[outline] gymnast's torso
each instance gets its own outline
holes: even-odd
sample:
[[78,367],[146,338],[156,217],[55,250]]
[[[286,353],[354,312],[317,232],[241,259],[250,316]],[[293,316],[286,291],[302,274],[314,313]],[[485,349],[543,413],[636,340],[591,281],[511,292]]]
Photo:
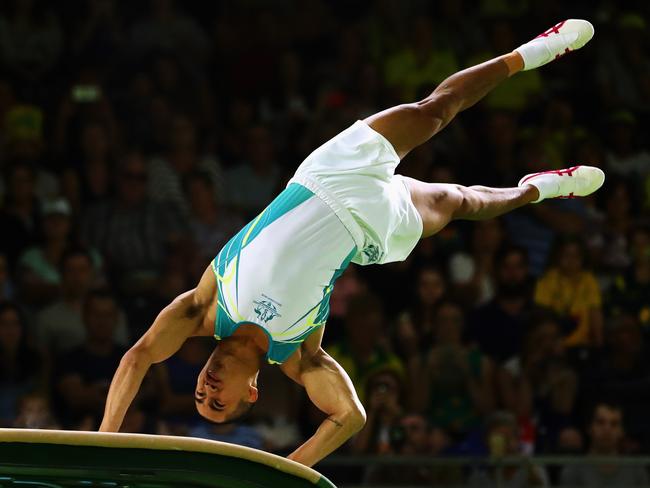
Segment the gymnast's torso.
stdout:
[[324,324],[329,314],[329,299],[336,281],[357,253],[357,247],[349,232],[329,206],[312,192],[300,184],[292,183],[259,215],[230,240],[213,260],[212,266],[217,282],[217,305],[214,336],[218,339],[229,337],[243,324],[255,324],[264,330],[269,337],[268,362],[283,364],[313,331]]

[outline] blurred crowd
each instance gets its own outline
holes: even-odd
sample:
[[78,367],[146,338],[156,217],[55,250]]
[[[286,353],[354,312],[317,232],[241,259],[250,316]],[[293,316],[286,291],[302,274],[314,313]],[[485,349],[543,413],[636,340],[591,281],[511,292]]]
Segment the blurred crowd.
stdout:
[[[650,108],[650,5],[646,2],[576,1],[569,7],[559,0],[279,1],[241,0],[200,3],[163,0],[124,3],[113,0],[7,0],[0,7],[0,425],[36,428],[96,429],[109,384],[121,356],[172,298],[193,286],[224,243],[280,191],[304,156],[351,123],[389,106],[422,98],[453,72],[512,49],[567,16],[589,18],[597,31],[589,47],[545,68],[516,75],[402,162],[398,172],[427,181],[512,187],[524,173],[585,163],[603,167],[608,181],[594,197],[532,205],[496,220],[452,223],[435,237],[422,241],[407,261],[379,267],[350,267],[335,285],[324,346],[348,371],[368,412],[368,424],[341,452],[384,455],[637,454],[650,453],[650,363],[646,351],[650,337],[650,143],[647,138]],[[192,402],[196,376],[215,342],[190,339],[172,359],[151,369],[123,427],[123,431],[195,435],[286,453],[311,434],[322,418],[299,389],[273,367],[262,371],[260,401],[246,423],[217,426],[202,422]],[[513,486],[544,486],[551,479],[599,487],[591,477],[648,483],[644,472],[625,467],[606,472],[575,468],[553,473],[533,467],[506,472]],[[412,483],[434,483],[460,473],[412,470]],[[366,480],[405,482],[405,472],[369,470]],[[477,486],[492,486],[494,473],[477,470],[466,479]]]

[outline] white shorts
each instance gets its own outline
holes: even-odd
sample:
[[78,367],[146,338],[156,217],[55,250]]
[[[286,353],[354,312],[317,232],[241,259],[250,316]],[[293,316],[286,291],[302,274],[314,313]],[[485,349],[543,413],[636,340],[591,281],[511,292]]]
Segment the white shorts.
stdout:
[[405,259],[421,237],[422,223],[403,179],[393,173],[400,160],[387,140],[362,122],[358,122],[313,152],[300,167],[287,188],[271,202],[269,206],[227,243],[212,263],[218,286],[218,301],[215,322],[215,336],[220,339],[232,336],[241,324],[252,323],[263,329],[269,336],[268,361],[278,363],[286,361],[307,337],[326,322],[329,312],[329,300],[336,281],[352,260],[360,264],[383,263]]
[[295,176],[289,181],[301,184],[313,192],[330,206],[351,234],[358,250],[352,261],[358,264],[381,264],[406,259],[422,236],[423,226],[421,216],[412,202],[409,190],[403,177],[394,173],[400,160],[389,141],[362,121],[357,122],[318,148],[307,157],[297,170]]

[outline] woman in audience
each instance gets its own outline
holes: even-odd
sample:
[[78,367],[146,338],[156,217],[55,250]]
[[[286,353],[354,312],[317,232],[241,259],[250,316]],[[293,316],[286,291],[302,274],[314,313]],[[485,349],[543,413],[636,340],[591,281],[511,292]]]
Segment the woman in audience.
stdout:
[[586,268],[584,247],[581,241],[572,237],[562,239],[557,247],[552,265],[540,279],[537,283],[535,293],[535,302],[543,306],[549,307],[559,314],[561,318],[574,323],[576,328],[565,338],[564,342],[567,347],[600,347],[603,343],[603,319],[601,301],[601,293],[598,283],[594,274]]
[[419,270],[416,288],[412,305],[398,316],[397,329],[397,336],[398,350],[403,358],[409,359],[425,353],[432,343],[435,335],[434,325],[437,306],[447,293],[447,282],[441,270],[433,267],[424,267]]

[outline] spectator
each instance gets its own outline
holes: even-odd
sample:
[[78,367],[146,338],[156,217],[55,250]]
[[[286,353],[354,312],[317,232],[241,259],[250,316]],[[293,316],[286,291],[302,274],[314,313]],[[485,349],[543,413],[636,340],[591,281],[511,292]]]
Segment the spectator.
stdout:
[[650,303],[648,299],[650,295],[650,230],[639,227],[632,232],[631,244],[631,264],[626,270],[615,277],[607,297],[607,307],[610,314],[630,314],[636,316],[645,330],[650,323]]
[[393,371],[387,370],[375,374],[369,378],[365,391],[367,418],[365,426],[355,437],[352,444],[352,451],[361,454],[393,454],[397,452],[395,436],[403,410],[404,402],[403,387],[400,376]]
[[649,438],[650,430],[646,421],[648,404],[650,396],[647,386],[650,379],[650,366],[646,360],[647,345],[638,318],[634,315],[624,313],[619,316],[610,318],[607,329],[605,350],[591,362],[582,374],[583,392],[583,403],[590,405],[600,398],[615,398],[626,413],[628,437],[631,443],[641,444],[644,449]]
[[142,156],[136,152],[130,152],[123,159],[117,186],[118,194],[107,202],[99,203],[89,208],[84,217],[84,234],[90,244],[101,250],[106,258],[114,279],[121,289],[133,292],[145,290],[154,286],[168,246],[172,246],[179,242],[182,224],[174,209],[150,201],[146,195],[147,168]]
[[[358,266],[350,265],[336,281],[336,285],[330,296],[330,315],[328,318],[328,324],[336,323],[342,326],[342,322],[347,314],[350,301],[357,295],[367,291],[367,285],[360,275]],[[327,333],[332,332],[331,328]]]
[[377,297],[369,293],[363,293],[351,299],[348,308],[348,312],[345,322],[345,339],[329,347],[328,351],[348,373],[359,395],[361,401],[366,405],[365,388],[371,376],[381,371],[388,370],[393,371],[400,375],[404,375],[404,367],[402,362],[390,349],[384,334],[384,321],[382,305]]
[[631,177],[647,175],[650,170],[650,153],[639,143],[637,131],[637,120],[634,114],[630,111],[616,111],[611,115],[608,135],[611,139],[606,157],[607,169],[612,173],[620,176]]
[[159,422],[154,416],[143,410],[139,402],[135,401],[130,407],[125,415],[124,419],[120,428],[120,432],[134,433],[151,434],[174,435],[174,432],[168,431],[164,422]]
[[[551,200],[546,206],[531,206],[504,216],[503,220],[512,243],[524,247],[528,254],[531,274],[536,277],[541,276],[548,265],[553,249],[552,243],[566,235],[583,235],[588,227],[589,210],[582,199]],[[544,161],[548,155],[539,155],[535,156],[524,155],[523,158]],[[527,171],[542,171],[541,164],[526,168]],[[537,144],[536,140],[531,144]]]
[[159,414],[171,432],[182,435],[186,434],[190,427],[196,420],[196,408],[194,402],[194,393],[196,389],[196,377],[210,353],[204,342],[199,339],[190,339],[184,343],[177,353],[168,360],[155,366],[154,372]]
[[385,69],[384,73],[386,86],[393,87],[398,99],[413,100],[418,96],[421,90],[427,90],[444,80],[448,76],[457,71],[459,63],[456,54],[450,49],[443,45],[435,46],[433,42],[434,24],[430,18],[423,16],[417,16],[412,29],[410,42],[387,59],[384,65]]
[[47,4],[37,1],[14,0],[0,18],[0,60],[4,66],[8,67],[12,74],[23,82],[36,83],[53,67],[59,56],[62,46],[62,32],[56,16],[47,8]]
[[515,355],[520,349],[528,320],[533,309],[530,276],[526,251],[519,247],[514,246],[501,249],[495,257],[496,261],[495,277],[496,283],[496,295],[491,301],[476,309],[469,318],[469,338],[478,344],[480,350],[486,354],[498,365]]
[[299,124],[304,123],[310,114],[305,92],[303,69],[303,64],[297,53],[292,51],[286,51],[281,56],[279,66],[278,86],[273,91],[269,99],[264,100],[263,118],[267,121],[272,122],[274,126],[281,125],[285,131],[297,128]]
[[114,183],[111,169],[115,167],[115,144],[111,141],[108,126],[98,121],[89,121],[82,127],[80,138],[80,155],[77,167],[79,172],[83,203],[88,204],[104,201],[112,195],[114,188]]
[[575,328],[565,339],[565,344],[570,347],[580,346],[599,347],[603,345],[603,322],[601,293],[594,274],[586,269],[584,245],[576,238],[564,238],[557,247],[553,264],[537,283],[535,293],[535,301],[540,305],[554,309],[563,318],[575,322]]
[[605,216],[601,223],[599,232],[594,232],[587,240],[590,253],[598,267],[599,274],[606,279],[611,279],[611,275],[622,272],[631,264],[628,239],[635,223],[632,211],[635,206],[633,200],[633,188],[624,179],[608,178],[608,190],[603,196],[605,203]]
[[253,416],[255,429],[261,436],[264,442],[264,450],[277,453],[289,453],[294,451],[300,444],[302,437],[300,430],[299,416],[304,399],[302,388],[284,374],[279,368],[271,367],[266,367],[261,370],[258,383],[274,393],[266,395],[260,395],[255,405]]
[[45,115],[42,108],[34,105],[18,104],[10,108],[5,115],[3,139],[3,155],[10,164],[28,167],[32,174],[32,190],[35,197],[39,200],[44,200],[52,198],[58,194],[58,182],[48,166],[46,158],[46,143],[43,124]]
[[397,330],[397,340],[402,358],[407,361],[427,353],[434,342],[435,332],[435,319],[437,308],[443,299],[447,291],[447,285],[445,277],[439,269],[425,266],[418,269],[417,284],[412,305],[398,317]]
[[167,147],[165,152],[162,156],[151,159],[149,163],[148,193],[152,201],[167,203],[179,210],[184,217],[190,216],[191,209],[191,196],[183,191],[183,179],[188,177],[192,172],[200,172],[204,174],[209,184],[209,191],[213,198],[220,203],[223,199],[223,190],[222,171],[219,162],[212,156],[201,154],[201,149],[195,127],[190,118],[184,115],[176,115],[171,122]]
[[[641,466],[624,465],[617,463],[616,456],[621,454],[621,443],[624,436],[623,411],[621,407],[610,403],[601,402],[596,404],[589,427],[590,446],[584,464],[565,466],[561,474],[561,486],[574,487],[586,486],[592,488],[623,486],[627,487],[648,486],[650,482],[646,469]],[[604,464],[589,462],[590,456],[610,456],[612,460]]]
[[[494,90],[486,97],[485,104],[491,109],[520,111],[526,107],[533,105],[539,99],[543,89],[542,73],[536,70],[522,72],[521,77],[512,77]],[[482,62],[493,57],[498,53],[510,51],[516,47],[517,37],[513,22],[505,17],[497,17],[492,19],[488,26],[482,31],[488,31],[484,34],[488,42],[481,42],[482,51],[468,53],[469,56],[465,64],[469,66]]]
[[9,261],[10,269],[13,270],[21,253],[28,247],[35,243],[40,220],[40,210],[35,191],[35,176],[31,167],[24,164],[13,164],[6,172],[7,191],[4,204],[0,212],[0,234],[4,236],[12,236],[12,239],[0,239],[0,251],[4,253]]
[[180,56],[190,56],[195,63],[199,64],[207,59],[209,52],[209,44],[207,36],[201,27],[195,20],[176,8],[174,0],[150,0],[150,16],[133,25],[131,32],[132,43],[140,53],[144,53],[162,50],[172,50]]
[[[83,248],[71,248],[64,253],[60,261],[61,289],[61,298],[44,309],[37,315],[36,326],[36,337],[40,345],[55,355],[62,354],[83,343],[86,337],[86,328],[83,322],[83,308],[86,297],[93,286],[97,284],[96,275],[90,253]],[[123,346],[127,345],[129,336],[123,312],[118,311],[118,324],[115,331],[114,339]]]
[[22,312],[14,302],[0,302],[0,423],[4,426],[10,426],[18,414],[18,404],[21,397],[26,394],[46,391],[46,371],[44,359],[40,352],[28,344],[26,321]]
[[[89,144],[106,142],[101,140],[101,134],[84,132],[88,126],[102,126],[108,142],[107,152],[117,144],[118,123],[101,69],[92,65],[81,70],[68,86],[59,104],[54,123],[52,138],[53,149],[57,155],[64,159],[65,163],[73,162],[79,165],[84,161],[75,161],[78,157],[90,156],[91,151],[96,156],[103,150],[101,146],[90,148]],[[81,149],[81,154],[74,153],[77,149]]]
[[[423,465],[405,468],[404,466],[386,466],[372,467],[367,470],[365,478],[365,484],[387,486],[435,486],[460,485],[462,481],[462,473],[456,467],[444,468],[434,468]],[[393,435],[394,454],[410,456],[424,456],[437,455],[441,452],[432,440],[436,436],[445,437],[444,431],[436,428],[432,429],[425,417],[418,414],[405,414],[399,421]]]
[[189,436],[208,439],[238,445],[240,445],[256,449],[262,449],[263,445],[263,440],[260,434],[252,427],[238,423],[214,424],[210,424],[206,422],[202,422],[190,430]]
[[[72,223],[70,218],[71,208],[67,201],[59,198],[45,202],[42,208],[42,228],[43,240],[40,245],[28,248],[22,255],[19,261],[21,286],[25,299],[35,305],[47,305],[60,293],[61,278],[59,272],[59,268],[62,256],[71,243]],[[95,256],[97,260],[101,260],[99,256]]]
[[[484,468],[484,467],[474,468],[468,479],[468,486],[479,488],[488,488],[501,486],[511,488],[522,488],[538,486],[549,486],[548,477],[544,469],[533,464],[528,460],[522,459],[520,465],[510,465]],[[497,459],[507,456],[520,456],[519,433],[515,416],[508,412],[496,412],[487,419],[487,427],[485,435],[485,442],[489,450],[489,454],[492,459]]]
[[14,428],[41,429],[59,429],[60,427],[51,410],[49,400],[46,396],[36,393],[26,395],[20,399],[19,404],[17,417],[13,425]]
[[608,109],[621,106],[632,109],[641,108],[647,109],[650,102],[647,85],[650,66],[650,58],[644,48],[647,38],[647,17],[639,12],[629,11],[623,11],[615,14],[610,24],[613,36],[606,40],[602,45],[595,72],[595,78],[599,88],[599,97],[603,106]]
[[[220,136],[221,152],[224,157],[224,162],[238,164],[244,161],[247,148],[247,141],[249,132],[254,126],[256,113],[254,105],[250,99],[236,96],[229,100],[223,122],[225,126],[222,130]],[[226,171],[226,185],[229,185],[228,176]]]
[[115,0],[91,0],[86,4],[87,10],[84,17],[79,23],[78,29],[75,35],[76,42],[73,48],[76,54],[83,60],[102,59],[108,62],[115,61],[120,50],[124,47],[125,35],[121,19],[117,10]]
[[[519,155],[517,154],[518,120],[518,112],[502,110],[491,110],[485,114],[481,129],[482,142],[481,140],[482,152],[481,157],[477,158],[476,164],[471,173],[480,181],[487,185],[499,186],[508,184],[516,179],[519,172]],[[490,163],[486,165],[486,159]]]
[[463,343],[464,316],[461,308],[453,302],[444,302],[436,309],[434,342],[425,362],[418,368],[410,366],[411,388],[415,400],[414,404],[419,411],[427,411],[431,423],[442,428],[457,441],[479,426],[481,417],[488,414],[494,407],[495,399],[493,387],[494,381],[494,368],[492,362],[478,350],[470,348]]
[[59,416],[67,428],[75,428],[88,419],[92,419],[91,425],[97,425],[103,414],[104,405],[111,380],[126,349],[118,345],[113,339],[118,317],[118,309],[114,298],[107,290],[99,289],[89,293],[85,299],[83,307],[83,318],[86,329],[86,337],[83,343],[59,358],[56,367],[55,385],[59,400]]
[[471,305],[481,305],[487,303],[494,297],[495,291],[494,272],[496,255],[503,242],[503,230],[499,220],[493,219],[473,223],[472,233],[471,248],[469,252],[459,252],[454,254],[449,261],[450,275],[450,281],[455,295],[465,303]]
[[[522,428],[537,429],[536,452],[548,452],[558,447],[560,434],[564,428],[569,426],[576,401],[578,382],[577,374],[569,365],[565,357],[560,324],[552,312],[540,312],[531,318],[531,325],[525,338],[521,353],[507,361],[498,371],[498,384],[504,407],[516,415]],[[527,446],[532,451],[533,445]],[[530,443],[534,439],[526,439]]]
[[227,202],[231,205],[243,211],[246,216],[250,217],[258,212],[270,201],[277,192],[280,181],[280,169],[275,161],[275,145],[269,130],[261,126],[254,126],[248,130],[247,139],[244,143],[246,154],[246,160],[228,171],[226,177],[228,193]]
[[245,221],[235,212],[230,212],[218,203],[219,198],[215,193],[213,182],[207,173],[195,172],[187,175],[185,182],[186,197],[189,201],[191,211],[189,223],[190,231],[198,249],[198,257],[200,262],[196,265],[203,271],[206,262],[211,260],[228,241],[234,235],[245,225]]
[[545,111],[543,125],[539,129],[539,136],[536,137],[542,142],[543,150],[547,157],[544,163],[550,167],[555,168],[563,166],[566,161],[570,159],[572,146],[584,135],[585,129],[579,126],[574,110],[572,102],[565,97],[556,95],[552,99],[545,101]]

